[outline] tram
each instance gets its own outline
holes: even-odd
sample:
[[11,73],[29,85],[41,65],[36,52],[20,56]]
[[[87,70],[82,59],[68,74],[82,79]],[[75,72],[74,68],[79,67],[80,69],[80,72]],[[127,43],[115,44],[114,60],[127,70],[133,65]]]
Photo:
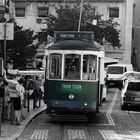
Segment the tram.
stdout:
[[65,32],[60,31],[55,33],[55,42],[47,47],[45,51],[46,63],[45,73],[44,94],[44,101],[47,106],[47,113],[52,116],[58,114],[77,114],[81,113],[87,115],[88,117],[94,114],[98,111],[100,104],[101,106],[102,95],[104,80],[104,51],[103,47],[94,41],[94,32]]

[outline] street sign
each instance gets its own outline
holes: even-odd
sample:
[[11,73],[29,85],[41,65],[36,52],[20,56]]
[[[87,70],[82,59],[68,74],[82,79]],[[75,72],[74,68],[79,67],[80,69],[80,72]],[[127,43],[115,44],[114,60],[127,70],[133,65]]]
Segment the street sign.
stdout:
[[[14,38],[14,23],[6,23],[6,40],[13,40]],[[5,23],[0,23],[0,40],[4,40],[4,33],[5,35],[4,30]]]
[[92,25],[97,25],[97,21],[98,20],[94,19],[93,18]]

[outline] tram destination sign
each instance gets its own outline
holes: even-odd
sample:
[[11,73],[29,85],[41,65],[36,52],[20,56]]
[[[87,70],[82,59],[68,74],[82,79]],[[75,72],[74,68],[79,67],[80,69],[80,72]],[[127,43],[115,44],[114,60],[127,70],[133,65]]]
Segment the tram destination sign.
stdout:
[[84,84],[79,84],[75,83],[77,84],[69,83],[61,83],[57,84],[57,91],[63,93],[85,93],[86,91],[86,85]]
[[94,33],[92,32],[73,32],[75,31],[71,32],[73,31],[65,32],[67,31],[60,32],[62,31],[58,32],[60,31],[56,32],[55,33],[55,37],[56,41],[65,40],[72,40],[70,39],[75,40],[83,40],[91,42],[95,41],[94,40]]

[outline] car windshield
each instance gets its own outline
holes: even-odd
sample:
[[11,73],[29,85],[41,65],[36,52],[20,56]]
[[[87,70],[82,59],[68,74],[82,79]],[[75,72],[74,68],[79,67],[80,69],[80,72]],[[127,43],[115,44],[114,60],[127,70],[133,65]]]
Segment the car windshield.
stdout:
[[127,90],[136,91],[140,91],[140,82],[130,82],[128,85]]
[[118,67],[112,66],[111,68],[111,66],[107,68],[107,73],[110,74],[123,74],[123,67]]

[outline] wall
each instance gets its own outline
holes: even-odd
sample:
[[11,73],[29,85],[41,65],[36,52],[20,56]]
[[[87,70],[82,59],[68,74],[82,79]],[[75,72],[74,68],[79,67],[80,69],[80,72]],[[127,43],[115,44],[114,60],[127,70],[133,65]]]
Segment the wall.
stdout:
[[132,47],[134,51],[133,54],[132,58],[134,66],[136,70],[140,71],[140,62],[139,64],[140,56],[140,42],[139,44],[140,40],[140,8],[139,10],[140,6],[140,0],[135,0],[134,14],[133,25],[134,32],[133,43],[133,47]]

